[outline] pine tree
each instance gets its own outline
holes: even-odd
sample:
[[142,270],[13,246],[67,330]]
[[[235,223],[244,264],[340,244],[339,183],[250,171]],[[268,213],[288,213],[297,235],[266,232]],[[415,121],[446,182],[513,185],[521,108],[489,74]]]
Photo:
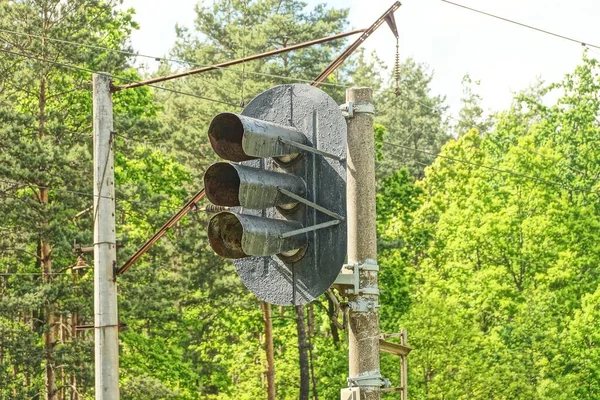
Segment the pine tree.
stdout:
[[57,0],[13,1],[1,0],[0,5],[0,100],[1,133],[0,172],[2,191],[0,206],[2,236],[0,254],[3,275],[0,292],[6,312],[1,313],[0,326],[8,340],[2,340],[0,362],[1,374],[0,397],[36,398],[42,391],[47,399],[74,398],[91,386],[90,341],[74,329],[74,325],[90,319],[90,281],[87,276],[74,282],[68,273],[76,260],[72,252],[73,242],[91,244],[91,218],[77,220],[75,216],[93,204],[91,170],[91,101],[88,70],[119,72],[127,68],[127,58],[124,54],[78,46],[82,43],[125,50],[128,34],[135,25],[129,12],[116,12],[114,1],[81,0],[61,1]]

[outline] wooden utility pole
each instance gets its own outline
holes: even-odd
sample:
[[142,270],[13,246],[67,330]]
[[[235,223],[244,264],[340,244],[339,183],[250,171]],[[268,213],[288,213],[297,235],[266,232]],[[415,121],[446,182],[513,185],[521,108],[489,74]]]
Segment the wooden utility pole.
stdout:
[[359,289],[349,296],[349,314],[348,327],[349,349],[349,388],[342,391],[342,399],[352,398],[358,400],[379,400],[383,380],[380,373],[380,366],[378,298],[379,299],[376,232],[375,142],[374,141],[372,88],[349,88],[346,93],[346,106],[348,111],[347,166],[347,205],[348,227],[348,265],[356,265],[355,272],[359,277]]
[[114,155],[112,147],[113,113],[110,76],[106,74],[93,74],[93,99],[94,205],[94,317],[95,339],[95,400],[119,400],[118,368],[119,364],[117,298],[116,271],[116,259],[115,204],[114,189]]

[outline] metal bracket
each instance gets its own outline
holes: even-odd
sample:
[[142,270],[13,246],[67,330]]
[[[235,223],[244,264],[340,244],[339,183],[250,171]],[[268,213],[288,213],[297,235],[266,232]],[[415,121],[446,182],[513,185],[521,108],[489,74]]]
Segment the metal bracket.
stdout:
[[340,224],[342,222],[339,220],[333,220],[310,226],[304,228],[291,231],[284,233],[279,236],[282,238],[287,238],[301,234],[317,230],[326,228]]
[[325,208],[319,205],[293,193],[283,188],[279,187],[278,190],[283,194],[291,198],[317,210],[335,219],[330,221],[299,229],[284,233],[279,237],[286,238],[298,235],[304,233],[313,231],[337,225],[344,221],[345,218],[336,213]]
[[345,118],[353,118],[355,113],[362,113],[375,114],[375,109],[372,103],[364,104],[356,104],[353,102],[349,102],[344,104],[340,105],[340,109]]
[[[345,290],[347,293],[352,295],[365,294],[378,296],[380,293],[377,288],[360,288],[359,272],[360,270],[367,271],[379,271],[379,267],[376,260],[371,259],[367,259],[362,263],[348,264],[344,265],[344,269],[353,271],[351,274],[347,273],[340,273],[333,283],[342,286],[351,286]],[[369,300],[369,301],[350,302],[349,305],[355,311],[371,311],[379,306],[376,301]]]
[[280,187],[278,187],[279,192],[297,201],[302,203],[323,213],[335,219],[344,222],[345,218],[336,213],[325,208],[294,193],[290,191]]
[[338,156],[310,146],[308,146],[279,136],[278,140],[283,143],[296,148],[313,153],[318,154],[324,157],[333,159],[343,163],[344,158]]
[[346,269],[351,269],[355,271],[359,270],[370,271],[379,271],[379,267],[376,260],[371,259],[367,259],[362,263],[348,264],[344,265],[345,270]]
[[380,372],[351,377],[347,377],[348,387],[378,387],[387,388],[391,386],[390,380],[382,377]]
[[377,301],[373,300],[360,300],[356,301],[352,301],[348,302],[348,306],[352,311],[357,312],[372,312],[376,311],[379,307],[380,306]]

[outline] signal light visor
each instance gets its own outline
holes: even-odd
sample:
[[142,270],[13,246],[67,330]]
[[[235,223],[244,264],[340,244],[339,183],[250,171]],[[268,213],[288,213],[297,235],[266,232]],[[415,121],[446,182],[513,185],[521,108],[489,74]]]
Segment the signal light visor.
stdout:
[[209,242],[214,251],[219,255],[225,258],[237,259],[252,256],[266,256],[283,253],[287,257],[295,253],[299,253],[307,246],[308,242],[306,233],[299,234],[288,238],[282,238],[281,234],[304,228],[298,221],[264,218],[251,215],[239,214],[228,212],[222,212],[213,216],[209,221],[208,232]]
[[298,149],[279,140],[280,137],[296,143],[306,144],[306,136],[295,128],[232,113],[221,113],[214,117],[210,124],[208,134],[211,145],[216,153],[222,158],[230,161],[239,162],[246,161],[258,158],[274,157],[283,162],[289,162],[298,157],[299,153]]

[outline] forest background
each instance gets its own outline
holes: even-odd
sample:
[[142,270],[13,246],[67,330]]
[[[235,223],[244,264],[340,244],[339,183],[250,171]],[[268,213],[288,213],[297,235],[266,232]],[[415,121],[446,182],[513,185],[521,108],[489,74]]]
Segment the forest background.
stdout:
[[[346,86],[370,86],[375,90],[377,151],[379,263],[381,267],[381,327],[385,333],[409,329],[409,387],[411,399],[595,399],[600,397],[600,273],[598,178],[600,174],[598,63],[585,52],[580,65],[560,82],[533,86],[516,95],[510,108],[488,116],[481,107],[476,83],[465,75],[463,104],[458,118],[448,117],[445,99],[430,92],[432,74],[425,65],[410,59],[399,65],[399,82],[374,54],[358,53],[321,87],[342,104]],[[88,253],[79,261],[72,247],[91,244],[94,212],[85,212],[92,204],[91,107],[90,71],[110,72],[118,84],[143,78],[128,38],[137,26],[133,10],[120,10],[118,0],[0,0],[0,399],[93,399],[93,332],[75,328],[92,323],[92,273],[89,268],[73,269],[78,263],[93,264]],[[266,399],[263,305],[241,285],[231,264],[215,256],[205,240],[206,214],[192,212],[119,281],[122,399]],[[175,81],[164,86],[119,92],[114,96],[117,208],[119,260],[124,261],[201,187],[202,173],[214,159],[206,134],[207,123],[217,112],[237,110],[260,92],[278,84],[311,81],[344,46],[344,40]],[[348,28],[348,10],[318,6],[309,9],[299,0],[219,0],[208,6],[198,5],[194,29],[179,29],[168,60],[162,59],[157,75],[222,61],[341,32]],[[336,399],[346,383],[347,363],[344,322],[335,296],[325,296],[303,308],[276,307],[271,314],[275,345],[275,388],[279,399],[313,398]],[[382,356],[383,375],[397,382],[399,370],[396,358]],[[300,369],[299,354],[308,356]]]

